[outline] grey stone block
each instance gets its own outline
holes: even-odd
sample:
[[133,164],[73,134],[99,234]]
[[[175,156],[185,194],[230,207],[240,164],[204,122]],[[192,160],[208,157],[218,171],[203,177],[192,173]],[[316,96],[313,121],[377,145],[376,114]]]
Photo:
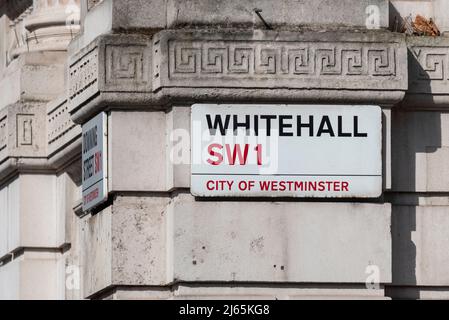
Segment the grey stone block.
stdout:
[[167,263],[166,252],[167,248],[166,235],[166,207],[169,199],[161,197],[152,198],[140,197],[123,197],[119,196],[112,206],[85,220],[85,224],[81,232],[81,252],[83,252],[83,260],[85,264],[83,280],[83,296],[88,297],[95,294],[111,285],[164,285],[170,282],[167,276]]
[[319,26],[323,28],[342,27],[366,28],[368,18],[371,13],[370,6],[375,6],[379,21],[377,28],[388,28],[388,1],[381,0],[377,1],[329,0],[307,0],[303,1],[289,0],[276,1],[268,0],[251,0],[247,1],[233,0],[222,1],[218,0],[167,0],[167,23],[169,28],[191,26],[222,26],[226,27],[239,26],[258,28],[265,28],[265,25],[255,13],[255,9],[259,9],[264,20],[272,27],[288,27],[292,28],[305,27],[317,28]]
[[446,172],[449,172],[449,163],[446,161],[448,152],[449,142],[449,117],[446,112],[432,111],[422,112],[413,112],[401,110],[393,110],[392,125],[392,190],[398,192],[447,192],[449,189],[449,178]]
[[167,149],[166,142],[166,114],[163,112],[121,112],[112,111],[109,117],[109,179],[108,177],[109,188],[110,192],[131,191],[167,191],[167,172],[171,167],[171,163],[168,162],[166,156]]
[[0,99],[0,109],[14,103],[25,101],[48,101],[56,97],[65,91],[65,60],[67,56],[65,52],[32,52],[30,53],[25,53],[11,63],[4,72],[5,76],[0,79],[0,91],[2,94],[2,99]]
[[416,109],[430,109],[443,108],[443,110],[449,106],[449,37],[408,37],[407,44],[409,48],[409,89],[402,104],[403,106]]
[[180,195],[172,202],[170,215],[173,225],[172,234],[169,238],[173,237],[171,257],[173,264],[174,279],[181,281],[235,281],[333,283],[364,283],[369,275],[365,273],[369,265],[377,265],[381,283],[389,283],[391,279],[391,268],[390,205],[333,203],[263,202],[208,202],[194,201],[191,196]]
[[276,202],[201,202],[186,194],[180,194],[172,199],[161,196],[118,196],[111,207],[88,219],[82,233],[83,252],[85,252],[86,271],[84,280],[85,296],[90,296],[112,285],[147,285],[164,287],[178,281],[186,282],[207,281],[217,282],[314,283],[357,283],[363,287],[370,276],[370,268],[375,267],[381,284],[391,282],[391,268],[390,205],[372,204]]
[[447,266],[449,262],[449,254],[447,248],[449,244],[449,238],[446,231],[449,224],[449,206],[394,206],[392,216],[393,264],[393,284],[400,286],[449,286],[449,275],[447,271]]

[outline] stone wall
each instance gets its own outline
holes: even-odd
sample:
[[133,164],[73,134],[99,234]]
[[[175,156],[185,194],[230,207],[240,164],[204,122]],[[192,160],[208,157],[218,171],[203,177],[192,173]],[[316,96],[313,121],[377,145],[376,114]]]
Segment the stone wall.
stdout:
[[[130,0],[76,1],[80,17],[67,27],[61,19],[67,19],[66,11],[56,19],[46,16],[42,6],[25,9],[20,14],[30,13],[30,20],[24,19],[26,49],[0,58],[0,214],[0,298],[117,299],[275,298],[282,299],[317,298],[377,299],[396,298],[449,298],[446,249],[449,206],[449,109],[449,39],[444,34],[449,15],[443,15],[445,1],[323,0],[306,1]],[[170,159],[181,138],[190,141],[190,106],[195,103],[314,104],[374,104],[382,107],[383,195],[375,199],[284,199],[252,198],[202,199],[190,195],[190,146],[187,142],[181,151],[184,160],[176,164]],[[107,113],[107,184],[109,195],[106,204],[84,213],[81,204],[81,126],[101,112]],[[434,17],[444,36],[438,37],[410,37],[390,31],[394,17],[417,13]],[[11,35],[11,17],[0,17],[0,33]],[[58,37],[46,37],[47,19],[59,32]],[[29,35],[38,30],[45,41],[32,41]],[[188,137],[175,136],[180,128]]]

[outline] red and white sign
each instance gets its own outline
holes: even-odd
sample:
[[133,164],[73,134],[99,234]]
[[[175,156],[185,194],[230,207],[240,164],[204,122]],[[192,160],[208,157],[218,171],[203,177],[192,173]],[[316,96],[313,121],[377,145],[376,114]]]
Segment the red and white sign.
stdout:
[[98,115],[82,126],[82,180],[83,211],[87,211],[97,206],[106,201],[108,196],[107,187],[107,115],[103,112]]
[[243,196],[252,197],[379,197],[382,192],[382,153],[381,108],[376,106],[332,105],[221,105],[197,104],[192,106],[192,144],[191,191],[194,196],[209,197]]

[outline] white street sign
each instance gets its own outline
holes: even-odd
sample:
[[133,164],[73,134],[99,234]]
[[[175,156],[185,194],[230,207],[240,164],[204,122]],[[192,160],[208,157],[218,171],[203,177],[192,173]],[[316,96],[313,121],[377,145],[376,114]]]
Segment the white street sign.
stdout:
[[89,210],[106,201],[108,196],[107,185],[107,117],[106,113],[102,112],[82,126],[82,181],[83,211]]
[[231,196],[238,197],[365,197],[370,198],[379,197],[382,192],[382,139],[381,108],[376,106],[332,105],[226,105],[196,104],[192,107],[192,142],[191,191],[194,196],[211,197]]

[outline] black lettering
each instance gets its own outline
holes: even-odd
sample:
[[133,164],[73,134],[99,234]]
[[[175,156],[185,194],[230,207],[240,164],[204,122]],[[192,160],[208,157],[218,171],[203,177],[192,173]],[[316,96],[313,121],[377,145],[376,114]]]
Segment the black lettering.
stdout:
[[309,136],[312,137],[313,137],[314,133],[314,126],[313,124],[314,118],[311,114],[309,117],[309,123],[302,123],[301,121],[301,117],[299,114],[297,117],[297,135],[300,136],[302,135],[302,128],[309,128]]
[[[332,137],[334,137],[335,136],[330,120],[328,116],[323,116],[320,126],[317,133],[317,137],[320,137],[322,134],[327,133]],[[327,129],[324,128],[327,127]]]
[[240,127],[242,127],[246,129],[246,133],[248,134],[250,129],[250,115],[245,115],[245,122],[238,123],[238,115],[233,115],[233,129],[234,135],[237,135],[237,129]]
[[258,136],[258,116],[256,115],[254,115],[254,130],[255,136]]
[[366,133],[359,133],[358,130],[358,116],[354,116],[354,137],[366,137],[369,135]]
[[83,135],[83,151],[84,155],[86,153],[97,146],[98,143],[97,132],[98,131],[97,126],[94,126],[94,127],[86,131]]
[[221,115],[216,115],[214,120],[214,124],[212,125],[211,115],[207,114],[209,115],[206,115],[207,122],[210,134],[212,135],[216,135],[217,126],[219,128],[221,135],[225,135],[227,130],[229,126],[230,119],[230,115],[226,115],[224,125],[222,120]]
[[279,135],[282,136],[293,136],[293,133],[291,132],[285,132],[284,129],[288,128],[292,128],[292,124],[290,123],[284,123],[284,120],[290,120],[294,117],[286,115],[285,115],[280,115],[279,118]]
[[266,120],[266,124],[267,136],[271,136],[271,120],[273,120],[277,118],[277,116],[275,115],[261,115],[260,118]]
[[338,116],[338,136],[341,137],[351,137],[352,135],[351,133],[347,133],[343,132],[343,125],[342,116]]

